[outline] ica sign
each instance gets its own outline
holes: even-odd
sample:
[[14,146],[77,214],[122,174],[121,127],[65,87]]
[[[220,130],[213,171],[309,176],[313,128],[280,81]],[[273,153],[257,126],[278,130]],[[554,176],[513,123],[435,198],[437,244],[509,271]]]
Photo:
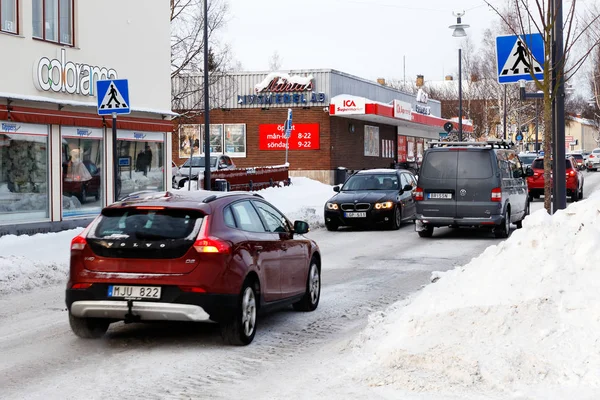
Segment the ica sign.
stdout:
[[365,99],[361,97],[345,96],[337,96],[332,99],[332,103],[334,106],[334,111],[333,115],[354,114],[365,114]]

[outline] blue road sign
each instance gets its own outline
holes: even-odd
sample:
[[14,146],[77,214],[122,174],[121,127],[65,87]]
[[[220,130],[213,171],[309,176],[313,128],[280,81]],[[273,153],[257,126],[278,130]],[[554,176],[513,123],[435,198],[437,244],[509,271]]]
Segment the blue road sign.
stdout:
[[111,115],[112,113],[121,114],[129,114],[130,110],[128,86],[128,79],[114,79],[112,80],[100,80],[96,82],[97,86],[97,111],[98,115]]
[[284,134],[285,139],[289,139],[291,137],[292,129],[292,110],[290,107],[288,110],[288,115],[287,119],[285,123],[285,127]]
[[511,83],[515,83],[521,80],[530,81],[534,80],[531,75],[531,70],[538,80],[543,80],[544,41],[541,34],[502,36],[496,37],[496,52],[498,79],[498,83],[502,84]]

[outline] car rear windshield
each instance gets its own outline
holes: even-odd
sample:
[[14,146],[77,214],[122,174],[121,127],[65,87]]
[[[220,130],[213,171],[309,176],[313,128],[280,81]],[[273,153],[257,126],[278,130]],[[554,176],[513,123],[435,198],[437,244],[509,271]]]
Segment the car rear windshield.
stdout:
[[530,164],[534,161],[536,157],[535,155],[532,156],[526,155],[522,156],[519,156],[520,161],[525,164]]
[[475,151],[464,150],[460,151],[435,151],[428,154],[421,169],[421,176],[428,178],[439,179],[457,178],[457,177],[468,179],[482,179],[491,177],[493,173],[492,165],[489,151]]
[[100,239],[157,241],[172,240],[194,240],[203,217],[200,212],[191,210],[167,208],[154,210],[154,209],[128,208],[124,209],[104,209],[92,237]]
[[[534,169],[543,169],[544,167],[544,160],[542,159],[537,159],[533,162],[532,167]],[[565,160],[566,164],[566,169],[568,169],[572,168],[570,160]]]
[[580,160],[584,158],[582,154],[571,154],[572,157],[576,159],[579,159]]
[[[204,168],[205,166],[205,157],[193,157],[191,166],[194,168]],[[217,163],[217,157],[210,157],[210,163],[211,167],[215,167]],[[190,168],[190,160],[188,159],[182,166],[182,168],[186,167]]]

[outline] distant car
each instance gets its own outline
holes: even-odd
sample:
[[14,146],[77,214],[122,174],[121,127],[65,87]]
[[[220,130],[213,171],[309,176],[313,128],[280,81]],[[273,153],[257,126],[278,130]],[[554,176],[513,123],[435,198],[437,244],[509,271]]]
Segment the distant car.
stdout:
[[516,152],[505,142],[489,141],[491,142],[444,142],[432,143],[431,148],[426,150],[415,193],[417,204],[417,218],[415,229],[421,237],[427,238],[432,236],[435,227],[471,227],[490,228],[499,239],[509,237],[511,223],[515,223],[517,228],[521,228],[523,219],[530,213],[525,176],[534,173],[529,169],[523,169]]
[[73,163],[67,162],[63,163],[63,193],[77,197],[82,204],[88,201],[89,197],[93,196],[96,201],[100,199],[101,181],[101,171],[96,164],[86,160],[81,163],[79,168],[84,166],[89,174],[84,173],[87,171],[78,171],[73,167]]
[[587,170],[597,171],[600,166],[600,148],[596,148],[592,150],[588,157],[587,166]]
[[279,306],[292,305],[297,311],[314,311],[319,304],[321,285],[321,255],[317,243],[303,235],[310,229],[305,221],[290,222],[282,213],[259,195],[245,192],[219,192],[195,191],[175,194],[153,193],[110,205],[80,234],[71,241],[70,273],[66,291],[66,302],[71,330],[81,338],[98,338],[104,335],[111,323],[119,321],[138,322],[162,320],[173,321],[216,322],[220,324],[223,338],[231,344],[246,345],[252,342],[256,331],[258,312]]
[[582,170],[586,168],[583,154],[581,153],[577,153],[573,152],[575,153],[567,153],[567,156],[569,156],[573,158],[576,164],[577,169]]
[[[230,157],[225,155],[215,155],[210,157],[211,172],[212,171],[231,169],[235,169],[236,167]],[[177,173],[174,177],[172,183],[172,187],[176,189],[184,187],[190,176],[190,158],[178,169]],[[205,156],[193,157],[191,164],[191,180],[197,180],[199,175],[204,173],[205,167]]]
[[[583,198],[584,175],[577,169],[575,160],[571,157],[567,157],[565,160],[566,176],[566,183],[567,195],[570,196],[572,201],[577,201]],[[528,183],[529,199],[531,201],[538,198],[544,194],[544,158],[540,157],[535,160],[532,165],[533,175],[527,178]]]
[[399,169],[372,169],[370,170],[362,170],[348,178],[342,186],[334,186],[334,191],[338,193],[326,202],[324,213],[326,228],[331,231],[335,231],[341,226],[368,226],[383,225],[394,230],[399,229],[403,221],[413,221],[415,217],[415,203],[411,193],[416,187],[416,178],[410,171]]
[[537,157],[538,156],[534,153],[520,153],[518,156],[521,162],[523,168],[525,169],[528,167],[530,167],[533,162]]

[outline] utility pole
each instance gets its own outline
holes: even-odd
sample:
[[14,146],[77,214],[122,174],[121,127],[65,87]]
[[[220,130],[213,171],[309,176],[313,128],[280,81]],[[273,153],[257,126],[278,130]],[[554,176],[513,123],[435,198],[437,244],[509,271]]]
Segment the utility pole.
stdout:
[[[211,188],[210,139],[210,128],[209,105],[209,62],[208,55],[209,57],[208,28],[208,8],[207,6],[208,0],[204,0],[204,38],[203,36],[204,44],[204,96],[205,132],[204,144],[205,148],[205,160],[204,183],[204,189],[209,191]],[[190,157],[190,164],[192,160]]]
[[554,107],[555,113],[554,158],[554,190],[553,213],[566,208],[566,165],[565,161],[566,157],[565,142],[565,103],[564,80],[564,55],[563,32],[563,0],[554,0],[555,21],[554,28],[554,45],[555,47],[553,64],[553,70],[558,81],[558,89],[555,98],[555,103]]

